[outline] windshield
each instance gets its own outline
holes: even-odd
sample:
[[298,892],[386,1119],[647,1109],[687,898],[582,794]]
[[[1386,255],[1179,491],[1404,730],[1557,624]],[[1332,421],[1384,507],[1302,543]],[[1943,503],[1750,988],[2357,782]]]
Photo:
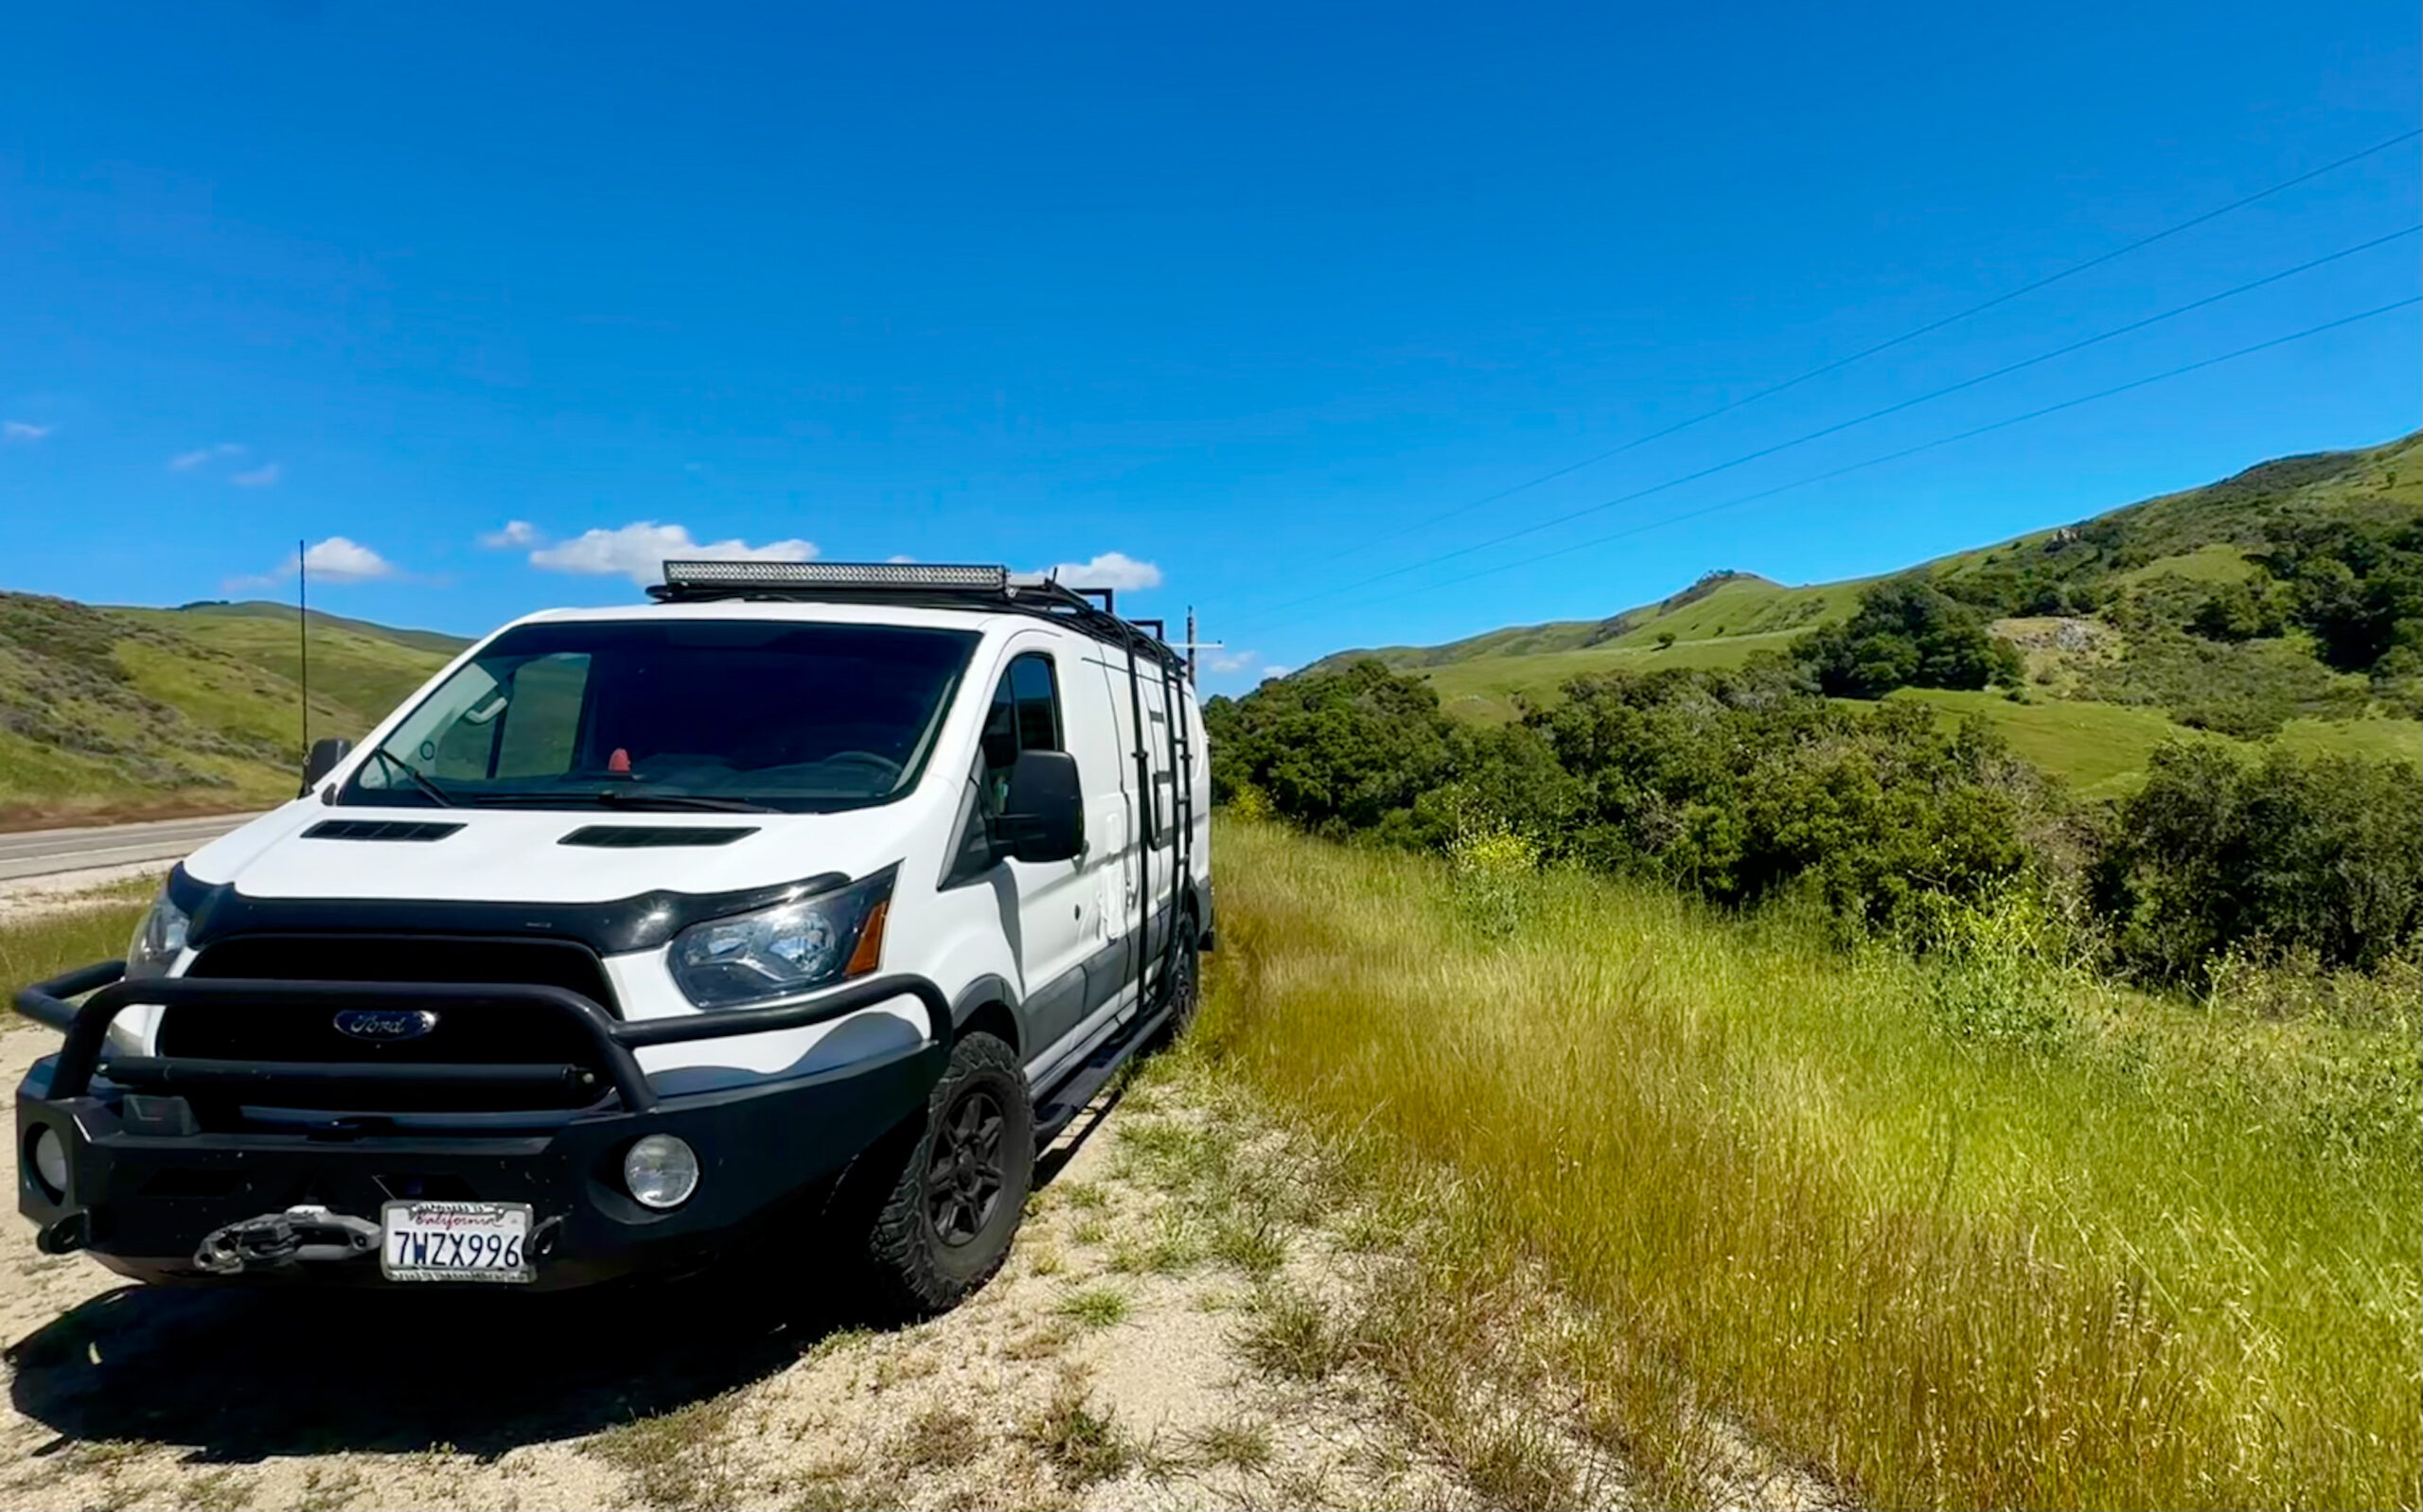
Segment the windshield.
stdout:
[[339,801],[379,805],[686,808],[821,813],[886,802],[914,786],[977,638],[973,632],[891,626],[691,621],[652,624],[604,622],[528,625],[504,633],[429,694],[357,770]]

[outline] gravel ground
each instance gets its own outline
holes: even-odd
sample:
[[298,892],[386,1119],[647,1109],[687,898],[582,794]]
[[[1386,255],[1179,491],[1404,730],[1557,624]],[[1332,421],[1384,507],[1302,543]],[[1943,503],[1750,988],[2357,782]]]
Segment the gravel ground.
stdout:
[[[1122,1134],[1191,1116],[1183,1108],[1097,1111],[1060,1150],[1005,1272],[958,1311],[911,1327],[850,1327],[843,1309],[784,1305],[781,1287],[663,1287],[608,1299],[374,1295],[349,1298],[131,1288],[85,1257],[42,1257],[21,1221],[0,1222],[0,1325],[9,1347],[9,1404],[0,1420],[0,1503],[10,1506],[523,1509],[616,1506],[1236,1507],[1472,1504],[1472,1494],[1409,1441],[1379,1382],[1340,1375],[1309,1385],[1253,1367],[1244,1353],[1257,1285],[1278,1274],[1310,1292],[1339,1295],[1353,1283],[1317,1243],[1224,1263],[1200,1241],[1220,1217],[1195,1211],[1123,1152]],[[11,1086],[52,1037],[17,1027],[0,1035],[0,1075]]]

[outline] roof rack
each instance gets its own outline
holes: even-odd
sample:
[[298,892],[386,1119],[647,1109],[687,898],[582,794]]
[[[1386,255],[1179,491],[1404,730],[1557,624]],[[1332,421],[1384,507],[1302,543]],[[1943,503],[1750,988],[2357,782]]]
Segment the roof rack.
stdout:
[[1159,620],[1131,621],[1117,615],[1112,589],[1070,587],[1040,574],[1015,574],[1000,565],[903,563],[791,562],[667,559],[663,564],[663,583],[648,587],[649,596],[660,603],[696,603],[732,600],[880,604],[1026,614],[1069,624],[1098,640],[1183,668],[1183,653],[1168,644]]

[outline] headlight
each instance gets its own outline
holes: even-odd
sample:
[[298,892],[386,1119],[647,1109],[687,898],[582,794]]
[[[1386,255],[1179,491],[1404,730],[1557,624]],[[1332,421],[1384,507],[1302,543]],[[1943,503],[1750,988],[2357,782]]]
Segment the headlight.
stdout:
[[38,1183],[54,1203],[64,1199],[68,1183],[69,1173],[65,1149],[56,1131],[47,1125],[37,1126],[30,1142],[29,1160]]
[[706,922],[685,930],[673,942],[667,960],[676,983],[692,1003],[701,1008],[731,1008],[793,995],[878,969],[884,923],[894,874],[889,870],[846,888],[752,913]]
[[125,978],[134,980],[166,976],[186,945],[189,918],[163,893],[153,904],[136,928],[127,950]]
[[645,1206],[661,1211],[680,1205],[698,1188],[701,1169],[694,1148],[677,1136],[658,1134],[643,1136],[627,1152],[623,1166],[626,1186],[635,1199]]

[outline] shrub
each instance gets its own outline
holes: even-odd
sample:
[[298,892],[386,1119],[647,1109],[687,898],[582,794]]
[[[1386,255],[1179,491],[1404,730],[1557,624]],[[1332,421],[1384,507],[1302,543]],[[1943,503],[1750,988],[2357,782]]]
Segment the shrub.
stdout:
[[2279,636],[2287,629],[2286,598],[2270,585],[2234,582],[2221,585],[2209,594],[2187,620],[2188,629],[2208,640],[2233,642]]
[[1527,837],[1502,827],[1466,829],[1448,843],[1447,853],[1458,905],[1484,935],[1502,939],[1512,935],[1521,923],[1530,880],[1540,865],[1541,848]]
[[1267,682],[1243,699],[1215,698],[1203,712],[1212,744],[1214,801],[1229,800],[1248,785],[1262,790],[1278,812],[1312,832],[1335,836],[1380,829],[1392,816],[1408,815],[1417,797],[1445,777],[1450,724],[1426,683],[1395,675],[1374,659],[1339,671]]
[[2314,636],[2324,660],[2343,671],[2369,671],[2397,649],[2423,649],[2423,522],[2391,527],[2334,519],[2304,523],[2288,532],[2282,543],[2259,561],[2289,586],[2296,621]]
[[2145,786],[2120,805],[2112,839],[2097,867],[2096,900],[2113,927],[2120,961],[2142,976],[2193,982],[2229,951],[2262,957],[2302,951],[2325,968],[2371,968],[2413,949],[2423,917],[2423,793],[2403,763],[2338,756],[2303,757],[2276,747],[2253,764],[2209,742],[2171,742],[2154,752]]
[[1830,695],[1874,699],[1903,686],[1978,690],[1991,682],[2017,683],[2024,671],[2017,650],[1990,634],[1980,610],[1953,599],[1919,578],[1900,578],[1865,589],[1857,612],[1845,624],[1815,630],[1795,646],[1795,654],[1811,669],[1820,690]]
[[1921,923],[1919,942],[1928,950],[1927,1005],[1942,1028],[1955,1038],[2046,1050],[2057,1047],[2069,1029],[2072,1003],[2091,983],[2078,948],[2079,935],[2041,888],[2006,885],[1967,902],[1937,898]]
[[2028,859],[2021,835],[2024,789],[2042,788],[1982,725],[1947,736],[1925,708],[1899,703],[1865,710],[1844,708],[1800,691],[1776,667],[1753,667],[1741,674],[1676,673],[1576,680],[1558,708],[1533,716],[1577,787],[1570,822],[1561,831],[1565,850],[1601,870],[1656,876],[1721,903],[1752,904],[1803,879],[1853,929],[1901,929],[1926,894],[1970,897],[2023,870]]

